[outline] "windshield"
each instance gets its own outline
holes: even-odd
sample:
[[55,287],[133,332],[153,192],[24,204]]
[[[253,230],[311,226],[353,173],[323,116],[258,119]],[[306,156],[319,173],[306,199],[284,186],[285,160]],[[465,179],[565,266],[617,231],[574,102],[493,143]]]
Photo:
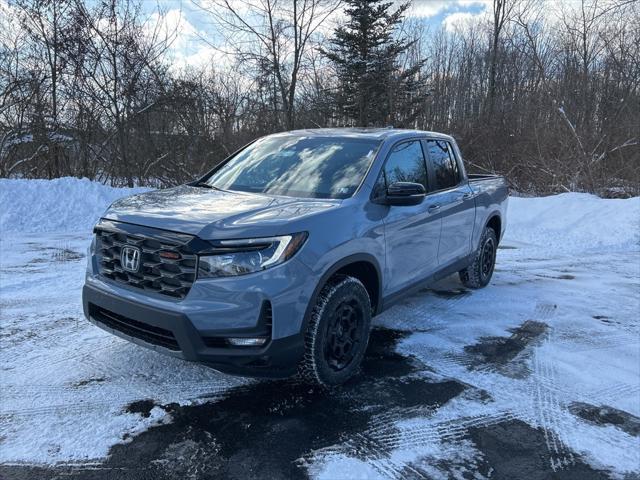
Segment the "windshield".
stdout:
[[220,168],[205,183],[218,189],[310,198],[333,198],[342,199],[350,197],[360,185],[380,143],[378,140],[365,139],[295,136],[271,136],[259,140],[248,146]]

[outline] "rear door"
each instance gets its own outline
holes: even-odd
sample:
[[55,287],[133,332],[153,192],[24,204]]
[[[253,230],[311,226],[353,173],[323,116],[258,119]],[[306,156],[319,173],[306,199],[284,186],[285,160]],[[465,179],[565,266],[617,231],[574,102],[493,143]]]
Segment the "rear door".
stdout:
[[[440,235],[441,222],[430,210],[430,202],[426,200],[420,204],[412,206],[389,206],[385,217],[386,271],[385,294],[392,294],[422,279],[437,270],[438,264],[437,254]],[[425,157],[420,139],[399,142],[393,147],[384,164],[376,185],[374,196],[378,195],[392,183],[402,181],[420,183],[429,191],[429,183]]]
[[431,182],[434,188],[428,196],[432,209],[436,209],[442,221],[442,227],[437,257],[440,266],[444,267],[468,255],[471,249],[471,241],[475,219],[475,202],[472,191],[462,172],[461,159],[457,158],[456,153],[450,142],[439,139],[425,139],[424,144],[428,157]]

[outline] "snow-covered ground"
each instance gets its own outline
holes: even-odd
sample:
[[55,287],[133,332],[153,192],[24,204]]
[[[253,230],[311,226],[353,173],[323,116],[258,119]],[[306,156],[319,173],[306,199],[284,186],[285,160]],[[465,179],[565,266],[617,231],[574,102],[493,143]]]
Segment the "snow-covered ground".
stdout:
[[[621,478],[640,470],[640,198],[612,201],[575,193],[543,198],[510,198],[507,234],[499,252],[497,269],[490,286],[480,291],[466,292],[453,276],[377,317],[376,327],[401,331],[393,345],[398,358],[413,365],[401,375],[373,372],[365,382],[369,397],[360,395],[357,384],[318,402],[318,409],[339,397],[349,405],[354,418],[366,411],[368,418],[356,427],[350,423],[329,436],[321,422],[307,427],[318,431],[312,443],[297,445],[295,458],[284,459],[316,478],[375,478],[528,477],[527,468],[581,476],[582,468]],[[200,366],[165,357],[112,336],[84,321],[80,299],[91,226],[110,202],[134,190],[108,188],[85,180],[61,179],[53,181],[0,180],[0,467],[10,473],[25,466],[50,465],[60,468],[101,468],[118,443],[134,444],[143,434],[165,428],[184,439],[157,452],[164,471],[203,472],[213,456],[227,456],[221,432],[209,431],[206,441],[188,433],[204,421],[182,428],[186,412],[229,412],[229,398],[257,385],[267,399],[270,383],[230,377]],[[269,439],[279,430],[297,432],[306,416],[292,418],[296,405],[316,401],[297,389],[294,395],[281,392],[268,411]],[[252,424],[264,425],[265,414],[252,421],[249,403],[243,419],[249,444]],[[499,455],[513,435],[512,465]],[[538,466],[518,464],[517,456],[543,459]],[[285,447],[260,443],[262,449]],[[523,446],[539,437],[539,445]],[[361,399],[351,405],[346,398]]]

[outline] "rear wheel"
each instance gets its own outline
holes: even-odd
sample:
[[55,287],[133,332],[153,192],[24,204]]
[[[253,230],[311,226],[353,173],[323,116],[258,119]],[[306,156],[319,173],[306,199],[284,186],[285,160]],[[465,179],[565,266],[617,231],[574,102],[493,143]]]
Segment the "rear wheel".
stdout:
[[473,261],[467,268],[459,272],[459,276],[462,283],[467,287],[475,289],[485,287],[491,280],[495,265],[497,249],[497,239],[495,231],[489,227],[485,227],[481,238],[479,247],[475,254]]
[[339,275],[332,278],[322,289],[313,310],[305,337],[305,355],[300,367],[300,374],[305,380],[322,385],[337,385],[345,382],[357,372],[367,347],[369,336],[371,316],[371,303],[366,288],[358,279],[349,276]]

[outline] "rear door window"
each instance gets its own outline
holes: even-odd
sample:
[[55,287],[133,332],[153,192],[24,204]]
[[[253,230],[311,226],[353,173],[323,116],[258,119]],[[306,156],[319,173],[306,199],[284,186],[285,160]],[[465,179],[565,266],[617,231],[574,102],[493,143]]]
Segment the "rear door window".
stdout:
[[433,167],[435,179],[435,190],[440,190],[454,187],[460,183],[460,174],[457,162],[451,146],[448,141],[436,140],[427,140],[426,143],[429,157]]

